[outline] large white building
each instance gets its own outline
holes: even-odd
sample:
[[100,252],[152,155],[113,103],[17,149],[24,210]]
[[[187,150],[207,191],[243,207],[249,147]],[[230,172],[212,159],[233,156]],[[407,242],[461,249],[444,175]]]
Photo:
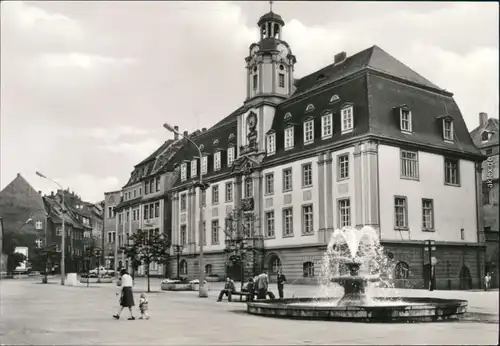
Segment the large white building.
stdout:
[[[441,89],[375,45],[350,57],[343,52],[336,55],[332,64],[300,79],[293,76],[296,59],[289,45],[281,39],[284,23],[280,15],[270,12],[261,17],[258,23],[261,34],[260,41],[249,46],[249,56],[245,58],[247,74],[247,94],[242,106],[208,130],[195,132],[191,137],[204,153],[201,162],[196,148],[190,144],[181,148],[172,159],[180,165],[180,177],[172,188],[172,243],[184,246],[179,268],[182,276],[196,277],[198,270],[199,220],[200,196],[202,200],[205,225],[205,271],[210,274],[238,276],[240,269],[228,265],[236,241],[244,240],[246,251],[245,276],[267,268],[272,274],[282,267],[290,282],[312,282],[319,271],[320,262],[333,229],[340,227],[370,225],[377,230],[389,256],[397,261],[395,277],[416,288],[427,285],[429,260],[423,244],[427,240],[435,240],[436,274],[438,288],[466,288],[479,285],[483,264],[484,244],[480,200],[482,155],[474,146],[459,109],[450,92]],[[247,213],[253,222],[243,220],[235,235],[229,234],[226,219],[233,209]],[[196,183],[201,173],[209,186],[203,195]]]

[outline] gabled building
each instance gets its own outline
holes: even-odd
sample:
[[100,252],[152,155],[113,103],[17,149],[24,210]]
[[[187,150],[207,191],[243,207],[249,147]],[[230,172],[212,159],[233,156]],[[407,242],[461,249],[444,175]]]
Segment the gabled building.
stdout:
[[482,164],[482,192],[483,194],[482,205],[484,216],[484,229],[486,240],[486,246],[485,269],[493,274],[492,283],[494,287],[498,287],[499,283],[499,270],[498,266],[499,262],[499,164],[498,160],[499,150],[499,119],[495,118],[489,118],[487,113],[481,112],[479,115],[479,125],[475,129],[471,131],[471,136],[478,149],[487,157]]
[[121,202],[121,191],[116,191],[104,192],[104,199],[103,241],[104,266],[107,268],[111,268],[116,269],[119,264],[117,259],[115,265],[115,254],[118,250],[116,240],[117,227],[116,220],[116,216],[114,208]]
[[[314,282],[320,271],[322,258],[333,230],[340,227],[369,225],[376,229],[390,257],[397,261],[395,276],[399,285],[427,287],[429,283],[430,262],[423,243],[428,240],[435,240],[436,280],[438,288],[451,289],[479,287],[483,271],[484,241],[481,201],[481,163],[484,158],[472,141],[452,93],[438,87],[375,45],[349,57],[344,51],[336,55],[332,64],[300,79],[294,77],[294,67],[297,60],[287,42],[282,39],[284,22],[278,14],[271,12],[259,18],[260,37],[258,42],[251,44],[246,58],[247,92],[243,105],[208,130],[195,133],[191,138],[203,153],[201,158],[193,145],[185,145],[171,161],[180,164],[179,178],[172,188],[173,245],[183,245],[180,274],[196,278],[199,270],[223,276],[227,273],[226,217],[233,210],[242,208],[256,217],[250,231],[241,235],[253,256],[248,275],[257,273],[265,266],[273,276],[282,267],[290,282]],[[205,268],[199,268],[197,250],[199,241],[199,205],[204,205]],[[210,187],[203,193],[195,183],[201,174]]]

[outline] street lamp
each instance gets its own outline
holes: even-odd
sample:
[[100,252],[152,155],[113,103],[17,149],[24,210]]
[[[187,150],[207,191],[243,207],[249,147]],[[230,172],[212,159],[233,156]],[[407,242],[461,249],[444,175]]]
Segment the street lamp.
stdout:
[[180,256],[182,253],[183,249],[183,245],[177,244],[172,246],[175,248],[174,249],[174,253],[176,254],[177,258],[177,279],[181,278],[180,277]]
[[64,216],[65,210],[65,197],[64,190],[60,184],[37,171],[36,174],[40,177],[50,181],[57,185],[60,188],[62,192],[62,225],[61,248],[61,262],[60,266],[61,270],[61,285],[65,285],[65,235],[66,237],[65,228],[65,220]]
[[435,257],[432,256],[432,252],[436,250],[435,244],[435,240],[426,240],[425,243],[424,251],[428,252],[429,266],[430,270],[429,275],[429,291],[433,291],[434,289],[435,266],[437,261]]
[[[203,182],[203,175],[201,169],[200,170],[198,185],[200,190],[199,217],[199,298],[208,298],[208,292],[206,289],[204,284],[205,280],[204,253],[204,233],[203,229],[204,221],[204,213],[203,208],[202,193],[209,185]],[[181,136],[192,144],[197,150],[199,155],[200,165],[201,166],[203,156],[201,150],[197,144],[192,140],[188,137],[183,135],[173,127],[167,123],[162,126],[169,131]]]

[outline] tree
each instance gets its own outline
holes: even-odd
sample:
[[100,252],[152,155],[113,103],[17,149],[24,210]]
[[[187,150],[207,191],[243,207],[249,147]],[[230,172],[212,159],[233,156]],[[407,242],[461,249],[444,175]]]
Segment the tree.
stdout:
[[44,278],[43,283],[47,283],[48,281],[47,277],[49,269],[55,263],[60,262],[60,254],[57,250],[57,246],[54,242],[53,244],[46,245],[35,249],[34,251],[34,255],[32,259],[32,263],[33,267],[40,271],[44,271]]
[[146,272],[148,285],[148,292],[150,292],[150,273],[149,269],[151,263],[164,264],[168,263],[168,250],[170,246],[170,241],[164,234],[160,234],[158,231],[152,230],[140,230],[140,229],[130,237],[131,244],[122,248],[127,258],[130,259],[133,264],[144,264],[147,268]]

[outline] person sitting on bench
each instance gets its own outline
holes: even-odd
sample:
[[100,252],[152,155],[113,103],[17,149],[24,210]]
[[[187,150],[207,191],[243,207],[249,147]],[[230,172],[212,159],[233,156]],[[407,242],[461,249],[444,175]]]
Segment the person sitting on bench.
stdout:
[[221,290],[217,301],[218,302],[222,301],[223,294],[224,296],[225,294],[228,298],[228,301],[231,302],[232,298],[232,294],[235,290],[235,285],[233,281],[232,281],[230,277],[227,277],[224,289]]
[[248,301],[253,301],[256,294],[255,292],[255,288],[254,279],[250,277],[247,283],[243,285],[242,292],[248,292]]

